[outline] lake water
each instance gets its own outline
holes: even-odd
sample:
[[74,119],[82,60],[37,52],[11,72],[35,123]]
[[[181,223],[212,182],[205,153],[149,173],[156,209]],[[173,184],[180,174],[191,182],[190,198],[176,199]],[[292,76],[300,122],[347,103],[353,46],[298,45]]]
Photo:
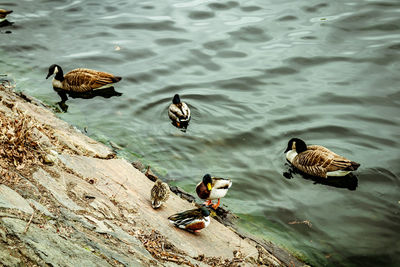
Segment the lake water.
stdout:
[[[110,140],[122,147],[120,154],[133,162],[138,159],[150,165],[160,177],[193,193],[195,185],[205,173],[232,178],[233,186],[221,203],[240,217],[238,224],[242,229],[291,250],[312,265],[347,266],[400,266],[400,260],[400,116],[400,1],[302,1],[266,0],[208,1],[204,0],[148,1],[13,0],[0,3],[0,8],[13,9],[10,19],[15,24],[0,29],[0,72],[15,80],[17,88],[57,108],[60,98],[52,89],[50,80],[45,80],[49,66],[54,63],[61,65],[65,72],[80,66],[109,72],[124,77],[115,87],[123,96],[109,98],[71,99],[67,101],[68,111],[57,115],[85,132],[90,136],[107,144]],[[354,176],[332,181],[309,179],[298,174],[290,174],[283,152],[291,137],[300,137],[310,144],[319,144],[362,164]],[[193,117],[185,133],[170,124],[166,110],[176,92],[191,108]]]

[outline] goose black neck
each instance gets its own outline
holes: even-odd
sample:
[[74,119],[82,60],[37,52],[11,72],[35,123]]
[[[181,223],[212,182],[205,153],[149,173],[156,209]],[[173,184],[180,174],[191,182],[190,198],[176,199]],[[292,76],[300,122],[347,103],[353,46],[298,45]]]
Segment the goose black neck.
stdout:
[[55,76],[55,79],[59,81],[63,81],[64,79],[63,71],[61,67],[59,66],[57,66],[58,71]]

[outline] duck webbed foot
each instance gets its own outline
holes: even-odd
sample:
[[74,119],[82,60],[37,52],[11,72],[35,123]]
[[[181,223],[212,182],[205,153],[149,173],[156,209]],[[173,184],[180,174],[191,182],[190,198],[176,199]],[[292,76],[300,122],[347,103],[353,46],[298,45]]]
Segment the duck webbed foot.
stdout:
[[212,205],[212,208],[215,210],[219,207],[220,203],[220,199],[219,198],[217,204]]
[[208,200],[204,202],[203,205],[207,206],[207,207],[211,205],[212,204],[212,200]]

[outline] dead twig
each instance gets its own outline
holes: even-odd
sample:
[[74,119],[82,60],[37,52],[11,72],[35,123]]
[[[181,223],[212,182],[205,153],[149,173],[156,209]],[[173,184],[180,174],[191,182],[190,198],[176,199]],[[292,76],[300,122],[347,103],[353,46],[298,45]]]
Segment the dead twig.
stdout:
[[33,204],[30,203],[31,208],[32,206],[33,211],[31,216],[23,232],[23,234],[26,234],[27,230],[28,231],[30,224],[31,224],[36,211],[35,206],[34,208]]
[[309,220],[306,220],[302,221],[292,221],[287,223],[292,225],[295,224],[306,224],[310,229],[312,226],[312,225],[310,221]]

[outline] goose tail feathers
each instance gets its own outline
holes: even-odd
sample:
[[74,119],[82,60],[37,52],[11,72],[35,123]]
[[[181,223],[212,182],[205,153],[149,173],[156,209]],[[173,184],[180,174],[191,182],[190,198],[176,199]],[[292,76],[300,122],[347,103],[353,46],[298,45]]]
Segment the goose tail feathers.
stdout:
[[360,166],[360,164],[356,162],[353,162],[352,160],[351,164],[352,165],[348,167],[347,170],[352,171],[353,171],[357,170]]
[[116,83],[118,82],[123,78],[119,76],[115,76],[111,78],[113,83]]

